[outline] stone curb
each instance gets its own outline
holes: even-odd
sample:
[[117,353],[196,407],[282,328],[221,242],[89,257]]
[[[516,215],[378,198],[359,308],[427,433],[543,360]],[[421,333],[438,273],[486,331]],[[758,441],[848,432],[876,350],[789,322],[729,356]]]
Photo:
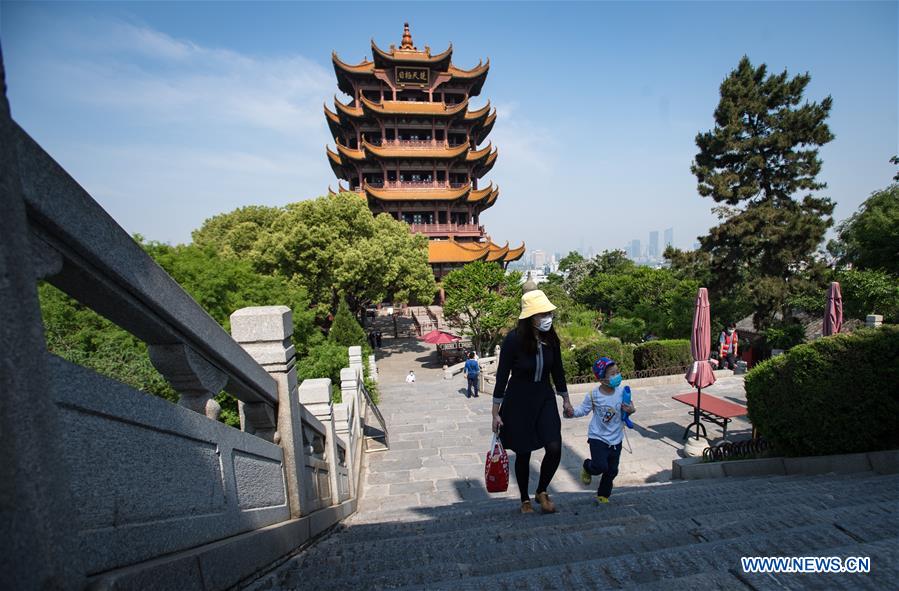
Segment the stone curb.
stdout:
[[773,475],[813,475],[833,473],[846,474],[870,471],[883,475],[899,473],[899,450],[887,450],[874,452],[825,456],[817,456],[790,458],[767,458],[714,462],[703,462],[701,458],[680,458],[672,461],[672,480],[678,479],[685,480],[731,477]]

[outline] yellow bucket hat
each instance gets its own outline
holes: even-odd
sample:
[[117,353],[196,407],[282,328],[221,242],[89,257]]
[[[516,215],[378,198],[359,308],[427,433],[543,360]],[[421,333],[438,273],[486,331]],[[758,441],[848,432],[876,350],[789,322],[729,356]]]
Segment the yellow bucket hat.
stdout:
[[552,304],[542,290],[533,290],[524,294],[521,299],[521,313],[518,319],[525,319],[534,315],[552,311],[556,309],[556,306]]

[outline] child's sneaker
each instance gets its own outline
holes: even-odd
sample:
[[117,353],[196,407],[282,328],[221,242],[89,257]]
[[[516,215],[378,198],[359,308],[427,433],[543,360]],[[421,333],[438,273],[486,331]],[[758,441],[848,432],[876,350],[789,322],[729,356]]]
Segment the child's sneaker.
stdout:
[[597,495],[595,498],[596,502],[600,504],[607,504],[611,501],[606,497]]
[[583,466],[580,474],[580,478],[582,482],[585,486],[589,486],[592,481],[592,477],[590,473],[586,470]]

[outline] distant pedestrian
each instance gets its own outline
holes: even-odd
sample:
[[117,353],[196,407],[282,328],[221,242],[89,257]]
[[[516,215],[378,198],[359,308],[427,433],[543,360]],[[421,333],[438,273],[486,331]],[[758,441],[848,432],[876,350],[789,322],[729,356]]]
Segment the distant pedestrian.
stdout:
[[375,336],[376,344],[377,348],[381,348],[382,346],[382,334],[380,330],[376,331]]
[[410,384],[415,383],[416,380],[414,372],[411,369],[409,373],[406,377],[405,382]]
[[466,397],[471,399],[472,393],[472,388],[474,391],[473,397],[479,397],[479,379],[480,367],[474,351],[470,352],[464,366],[463,371],[467,379],[467,386]]
[[736,330],[736,326],[734,322],[730,322],[727,326],[725,331],[722,332],[719,339],[719,357],[721,369],[735,369],[736,365],[738,350],[738,336]]
[[375,332],[371,329],[368,333],[368,341],[373,350],[376,346]]

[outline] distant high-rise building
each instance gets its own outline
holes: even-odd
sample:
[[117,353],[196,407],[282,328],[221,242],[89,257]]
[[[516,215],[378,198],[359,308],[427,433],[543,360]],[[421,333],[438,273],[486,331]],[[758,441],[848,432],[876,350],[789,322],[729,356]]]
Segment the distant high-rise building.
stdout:
[[635,239],[631,241],[630,249],[631,257],[635,259],[640,258],[642,255],[641,244],[639,239]]
[[595,256],[595,252],[593,246],[589,247],[588,252],[586,258],[589,259],[593,259]]
[[545,252],[541,250],[534,250],[532,254],[532,266],[536,269],[540,269],[544,267],[547,261]]
[[649,236],[648,257],[653,258],[657,258],[659,255],[659,231],[650,231]]
[[668,246],[673,246],[673,228],[669,228],[664,231],[664,244],[665,248],[670,247]]

